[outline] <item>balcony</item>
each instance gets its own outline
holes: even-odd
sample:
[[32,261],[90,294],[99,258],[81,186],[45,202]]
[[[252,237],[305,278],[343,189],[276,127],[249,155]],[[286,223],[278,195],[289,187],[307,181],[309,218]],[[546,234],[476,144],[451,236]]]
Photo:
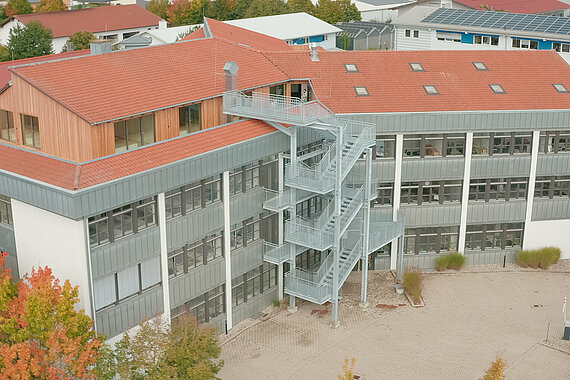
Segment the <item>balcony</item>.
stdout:
[[[268,242],[263,242],[263,260],[277,265],[287,261],[290,257],[290,250],[291,244],[287,243],[280,245]],[[300,254],[306,250],[306,248],[301,246],[296,246],[296,255]]]
[[264,195],[263,208],[270,211],[275,212],[283,211],[289,207],[291,194],[289,190],[279,191],[263,188]]

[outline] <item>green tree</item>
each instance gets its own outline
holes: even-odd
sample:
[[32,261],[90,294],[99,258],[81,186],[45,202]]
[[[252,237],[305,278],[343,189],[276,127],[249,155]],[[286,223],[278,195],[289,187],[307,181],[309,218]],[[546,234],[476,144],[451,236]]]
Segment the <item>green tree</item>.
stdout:
[[18,25],[10,30],[7,46],[8,51],[11,59],[21,59],[45,55],[53,53],[52,44],[52,33],[50,29],[45,28],[38,22],[33,21],[23,27]]
[[300,12],[304,12],[309,14],[313,14],[315,10],[315,6],[313,4],[311,0],[289,0],[287,3],[291,12],[295,13]]
[[99,348],[103,343],[101,338],[94,332],[92,320],[82,310],[78,312],[75,308],[78,301],[78,287],[73,287],[68,280],[62,285],[53,275],[50,269],[46,267],[32,270],[32,274],[27,274],[17,284],[13,283],[11,275],[4,265],[6,254],[0,253],[0,379],[66,379],[82,377],[89,378],[94,377],[91,367],[95,364]]
[[350,46],[351,40],[350,42],[350,37],[347,33],[343,32],[342,32],[339,37],[340,43],[340,48],[343,50],[350,50]]
[[361,20],[360,13],[354,4],[351,3],[350,0],[319,0],[319,1],[315,9],[315,16],[328,23],[335,24],[338,22],[347,22],[353,20]]
[[230,20],[244,18],[245,12],[247,11],[251,4],[253,0],[236,0],[235,4],[232,9],[230,14],[229,17]]
[[[193,316],[183,316],[170,327],[157,318],[153,320],[142,323],[137,331],[131,334],[124,334],[123,338],[116,344],[114,351],[106,351],[106,356],[97,364],[100,369],[107,369],[105,373],[97,373],[101,379],[110,379],[116,374],[125,379],[143,378],[149,380],[171,378],[201,380],[214,379],[224,363],[218,359],[221,350],[218,344],[215,329],[199,324]],[[116,363],[114,370],[108,363]]]
[[170,5],[169,0],[152,0],[148,3],[147,10],[149,11],[162,18],[162,19],[167,20],[167,9],[168,9]]
[[178,26],[196,24],[203,22],[203,17],[206,13],[209,4],[209,0],[174,0],[174,1],[167,11],[168,20],[174,25]]
[[67,7],[63,1],[64,0],[40,0],[40,4],[36,10],[36,12],[52,12],[63,11],[67,10]]
[[268,16],[289,13],[289,9],[288,4],[281,0],[253,0],[250,6],[247,10],[244,15],[245,18]]
[[213,19],[224,21],[230,19],[232,13],[232,9],[234,4],[232,0],[216,0],[211,2],[208,8],[207,12],[207,16]]
[[0,22],[2,22],[7,19],[8,19],[8,16],[7,16],[5,7],[0,7]]
[[7,17],[11,17],[14,15],[24,14],[28,14],[33,13],[33,8],[28,0],[9,0],[6,6],[5,5],[5,10]]
[[91,32],[87,31],[81,31],[75,33],[71,35],[64,47],[64,51],[74,51],[86,49],[90,48],[90,41],[97,39]]

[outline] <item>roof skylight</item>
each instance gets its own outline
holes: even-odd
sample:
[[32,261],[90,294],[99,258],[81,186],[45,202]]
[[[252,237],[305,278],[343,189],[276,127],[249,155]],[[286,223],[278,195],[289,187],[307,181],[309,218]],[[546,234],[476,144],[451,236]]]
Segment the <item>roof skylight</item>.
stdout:
[[552,84],[556,90],[560,93],[567,93],[569,92],[567,88],[562,84]]
[[369,96],[369,93],[366,87],[354,87],[355,91],[358,97],[359,96]]
[[350,73],[355,72],[359,72],[357,66],[354,64],[344,64],[345,67],[347,72]]
[[439,93],[434,85],[423,85],[424,90],[425,90],[427,95],[439,95]]
[[489,84],[490,88],[492,89],[495,94],[506,94],[506,92],[500,84]]
[[486,66],[483,62],[472,62],[472,63],[478,71],[486,71],[489,69]]
[[414,72],[421,72],[425,71],[421,63],[409,63],[410,66]]

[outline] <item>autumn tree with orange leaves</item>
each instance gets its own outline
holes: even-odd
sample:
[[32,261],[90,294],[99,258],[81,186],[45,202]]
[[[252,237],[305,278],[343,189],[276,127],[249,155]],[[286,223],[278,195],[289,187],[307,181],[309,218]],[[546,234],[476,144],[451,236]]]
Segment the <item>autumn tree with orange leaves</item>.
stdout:
[[75,307],[78,302],[78,286],[73,287],[67,279],[62,286],[48,267],[33,269],[31,274],[26,274],[18,283],[14,283],[9,269],[5,268],[5,258],[7,254],[0,252],[0,380],[9,379],[59,379],[96,378],[91,369],[96,362],[99,350],[104,340],[95,333],[92,320],[82,311],[76,311]]

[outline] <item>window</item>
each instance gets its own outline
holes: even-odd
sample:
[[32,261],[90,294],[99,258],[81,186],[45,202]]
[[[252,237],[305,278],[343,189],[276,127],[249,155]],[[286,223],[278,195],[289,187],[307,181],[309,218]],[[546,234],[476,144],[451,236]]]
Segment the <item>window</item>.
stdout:
[[514,48],[527,49],[538,49],[538,42],[537,40],[533,40],[523,39],[513,38],[512,41],[512,47]]
[[439,93],[434,85],[423,85],[423,87],[427,95],[439,95]]
[[569,53],[570,51],[570,44],[566,43],[555,43],[557,42],[553,43],[553,49],[559,52]]
[[230,196],[235,195],[242,192],[243,188],[242,187],[242,178],[243,180],[242,172],[241,168],[239,169],[235,169],[229,172],[229,192]]
[[358,72],[358,69],[356,65],[354,64],[344,64],[347,73],[351,73]]
[[403,182],[402,184],[401,201],[402,204],[416,204],[421,205],[427,203],[437,203],[441,204],[461,201],[462,184],[461,180],[443,180],[441,181]]
[[225,286],[221,285],[195,298],[188,301],[181,305],[171,309],[172,322],[175,323],[180,316],[184,314],[192,314],[200,323],[208,323],[225,312]]
[[498,46],[499,42],[499,38],[500,37],[496,36],[475,35],[474,36],[474,44],[482,44],[487,45]]
[[154,115],[148,115],[146,116],[121,121],[114,123],[115,135],[115,152],[122,152],[129,150],[155,142]]
[[213,260],[223,256],[222,243],[222,231],[215,234],[207,236],[200,240],[189,243],[168,253],[168,267],[169,279],[187,273],[192,270],[207,264]]
[[539,144],[539,153],[561,153],[565,152],[570,151],[570,132],[562,131],[544,131],[546,132],[541,132]]
[[557,176],[549,177],[540,176],[536,178],[535,190],[534,194],[535,198],[546,198],[550,199],[557,198],[566,198],[570,197],[570,176]]
[[179,108],[179,135],[182,136],[202,130],[201,129],[201,103],[197,103],[191,105]]
[[131,204],[125,205],[108,212],[93,216],[88,219],[90,244],[93,247],[107,243],[150,227],[156,225],[156,197],[150,197]]
[[8,224],[9,225],[13,225],[13,221],[11,204],[11,200],[9,197],[0,194],[0,223]]
[[472,63],[478,71],[486,71],[489,69],[486,66],[483,62],[472,62]]
[[490,133],[474,133],[473,138],[473,142],[472,155],[489,155],[490,149],[489,151],[490,143]]
[[523,231],[523,223],[504,223],[502,224],[472,225],[467,225],[466,232],[466,250],[477,250],[500,249],[519,247],[521,246]]
[[321,263],[322,253],[323,252],[312,249],[310,249],[296,256],[296,267],[304,269],[311,270],[317,265]]
[[126,39],[138,34],[138,32],[126,32],[128,33],[123,33],[123,39]]
[[267,291],[277,285],[277,266],[269,263],[264,263],[264,264],[244,274],[237,277],[232,280],[232,305],[237,306],[249,300],[258,295]]
[[483,201],[485,202],[501,200],[526,199],[526,195],[528,186],[528,178],[496,178],[492,179],[472,179],[470,183],[469,194],[469,201]]
[[410,66],[414,72],[421,72],[425,71],[423,67],[420,63],[409,63]]
[[168,220],[181,215],[185,215],[189,212],[202,207],[201,196],[202,189],[201,182],[195,182],[195,183],[172,190],[165,193],[165,205],[166,219]]
[[204,189],[205,205],[211,204],[221,200],[221,181],[219,177],[218,178],[214,177],[209,177],[211,178],[206,179],[204,185]]
[[13,114],[11,111],[0,110],[0,139],[16,143],[16,138],[14,125]]
[[40,149],[41,147],[38,117],[21,114],[22,137],[24,145]]
[[122,270],[114,274],[94,281],[94,290],[95,308],[98,310],[114,304],[116,305],[121,301],[134,295],[138,294],[161,283],[160,262],[160,257],[155,257],[131,267]]
[[376,138],[375,153],[373,157],[378,158],[395,158],[395,135],[390,136],[377,136]]
[[297,215],[305,218],[309,218],[313,215],[319,213],[323,210],[323,200],[321,196],[315,196],[304,201],[297,203],[296,207],[296,211]]
[[404,135],[403,144],[403,153],[405,157],[427,157],[425,156],[436,157],[460,156],[464,155],[465,141],[465,134],[430,134],[428,135]]
[[453,252],[457,250],[459,227],[457,226],[452,226],[448,227],[409,228],[405,229],[404,238],[404,249],[406,254],[435,253],[442,253]]
[[376,199],[375,202],[376,205],[391,205],[393,201],[393,192],[394,184],[392,183],[378,183],[378,194]]
[[369,93],[366,87],[354,87],[355,91],[357,96],[361,97],[362,96],[369,96]]
[[284,84],[280,84],[280,85],[271,86],[270,89],[270,95],[283,96],[285,95],[285,89]]
[[405,37],[410,37],[410,39],[413,35],[413,38],[419,38],[419,30],[414,30],[406,29],[405,32]]
[[441,41],[452,42],[461,42],[461,34],[457,33],[441,32],[437,32],[436,35],[437,40]]
[[495,94],[505,94],[506,92],[502,87],[500,84],[489,84],[490,88],[492,89]]
[[552,84],[556,90],[560,93],[567,93],[569,92],[566,87],[562,84]]

